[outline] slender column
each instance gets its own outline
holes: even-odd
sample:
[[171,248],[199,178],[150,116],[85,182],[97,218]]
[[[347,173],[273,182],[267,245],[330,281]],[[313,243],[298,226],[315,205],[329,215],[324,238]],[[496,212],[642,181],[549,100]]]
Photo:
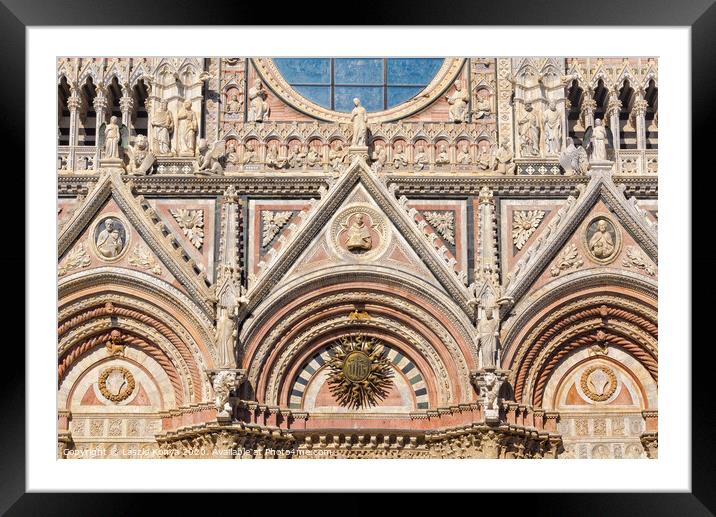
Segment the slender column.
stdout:
[[632,110],[635,118],[636,124],[637,149],[646,149],[646,126],[645,117],[648,106],[648,102],[643,97],[643,92],[639,91],[637,94],[637,98],[634,103]]
[[106,119],[108,103],[104,88],[98,86],[96,95],[93,101],[93,105],[96,115],[95,123],[96,127],[95,136],[95,146],[96,150],[94,163],[99,167],[99,161],[101,156],[101,152],[99,144],[100,138],[100,130],[103,123],[105,123]]
[[122,115],[122,123],[127,127],[131,135],[131,113],[134,106],[134,99],[129,94],[128,89],[122,88],[123,96],[121,97],[119,102]]
[[609,98],[607,108],[607,116],[609,119],[609,124],[613,137],[615,151],[620,148],[620,122],[619,117],[622,106],[622,104],[618,97],[618,91],[614,90],[609,92]]
[[68,107],[70,114],[70,124],[69,143],[70,149],[68,158],[67,169],[71,171],[75,169],[75,148],[77,145],[79,129],[79,114],[82,103],[81,99],[75,87],[71,87],[71,94],[67,102]]

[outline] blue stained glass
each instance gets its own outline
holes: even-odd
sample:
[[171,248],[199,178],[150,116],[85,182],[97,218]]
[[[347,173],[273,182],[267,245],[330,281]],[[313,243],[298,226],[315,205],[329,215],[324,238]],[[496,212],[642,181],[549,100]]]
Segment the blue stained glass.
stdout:
[[420,92],[424,88],[421,86],[399,87],[389,86],[387,89],[387,100],[388,106],[392,107],[407,101]]
[[290,84],[330,84],[330,60],[317,58],[273,58],[274,62],[285,79]]
[[334,66],[334,80],[335,84],[346,85],[344,84],[354,85],[382,85],[384,82],[383,63],[383,59],[346,58],[335,59]]
[[354,107],[353,98],[357,97],[361,100],[361,104],[365,107],[367,111],[379,111],[384,109],[383,88],[377,87],[349,86],[351,87],[335,87],[334,92],[334,99],[335,103],[334,110],[344,112],[350,112]]
[[331,99],[330,90],[330,86],[294,86],[293,88],[304,97],[319,105],[326,107],[330,107]]
[[389,85],[427,85],[437,72],[442,64],[443,59],[439,59],[423,58],[419,59],[409,58],[394,59],[388,59],[387,74],[387,81]]
[[429,84],[440,68],[444,60],[439,58],[274,58],[275,64],[287,82],[299,93],[307,99],[326,108],[349,113],[353,108],[352,98],[359,97],[364,107],[370,112],[381,111],[403,103],[415,96]]

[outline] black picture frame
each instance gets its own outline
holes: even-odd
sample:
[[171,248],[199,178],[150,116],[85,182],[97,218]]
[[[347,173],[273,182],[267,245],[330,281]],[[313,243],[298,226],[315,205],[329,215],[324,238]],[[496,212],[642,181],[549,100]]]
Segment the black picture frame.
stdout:
[[[99,25],[221,25],[318,23],[321,11],[328,14],[322,21],[329,24],[414,25],[687,26],[691,28],[692,120],[692,141],[693,169],[704,172],[693,194],[707,196],[714,191],[704,185],[714,176],[707,167],[712,121],[716,112],[713,92],[716,79],[716,0],[601,0],[596,2],[503,0],[488,3],[459,0],[447,4],[425,0],[394,0],[382,7],[366,5],[342,16],[332,3],[312,2],[311,9],[269,9],[265,6],[219,1],[209,4],[183,0],[100,2],[96,0],[1,0],[0,4],[1,94],[3,101],[2,135],[7,149],[25,149],[25,89],[26,49],[25,30],[28,26]],[[716,510],[716,445],[713,438],[716,420],[709,388],[715,354],[708,338],[691,346],[692,335],[684,331],[684,341],[677,346],[692,348],[692,452],[691,493],[587,494],[497,494],[499,504],[532,515],[713,515]],[[25,355],[17,340],[5,342],[2,379],[2,464],[0,471],[0,511],[12,515],[134,515],[145,502],[146,494],[26,494],[25,439]],[[25,267],[24,231],[14,226],[15,252],[2,257],[3,270],[33,274]],[[692,254],[693,272],[711,270],[714,262],[706,245]],[[692,322],[709,321],[711,303],[683,300],[692,304]],[[161,502],[164,513],[184,507],[187,497],[176,495]],[[708,218],[693,213],[693,236],[704,234]],[[417,495],[401,498],[401,510],[405,512],[424,504]],[[232,508],[231,504],[207,493],[205,501],[220,511]],[[343,508],[359,507],[360,494],[353,494],[342,500]],[[701,291],[711,292],[712,274],[699,279]],[[25,305],[14,302],[15,312],[7,320],[19,321]],[[19,171],[24,165],[23,153],[17,153],[11,169]],[[709,200],[693,197],[692,207],[709,207]],[[24,207],[10,207],[11,200],[4,200],[4,207],[16,214],[24,213]],[[273,503],[265,511],[286,511],[287,506]],[[689,162],[685,155],[684,170],[667,172],[688,175]],[[246,511],[244,502],[233,505],[236,511]],[[26,196],[18,194],[14,202],[23,203]],[[477,506],[468,506],[465,511],[477,511]],[[702,232],[697,232],[696,224],[704,225]],[[24,190],[30,185],[13,185]],[[301,513],[313,505],[306,503]],[[28,347],[42,344],[25,342]]]

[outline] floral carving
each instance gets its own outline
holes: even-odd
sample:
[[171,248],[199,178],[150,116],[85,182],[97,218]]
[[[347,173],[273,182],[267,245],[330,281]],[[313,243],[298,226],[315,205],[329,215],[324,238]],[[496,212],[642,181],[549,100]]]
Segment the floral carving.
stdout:
[[518,250],[521,250],[529,238],[535,231],[540,224],[544,217],[546,211],[538,210],[531,210],[527,211],[515,211],[513,214],[513,243]]
[[617,384],[617,380],[613,371],[609,368],[602,366],[594,366],[586,369],[582,374],[580,378],[580,386],[585,395],[590,399],[597,402],[602,402],[607,400],[613,395],[616,390]]
[[171,209],[170,212],[181,228],[184,234],[197,249],[201,249],[204,238],[204,211],[199,209],[194,210],[179,208],[181,209]]
[[287,223],[293,214],[293,212],[289,211],[273,212],[275,211],[264,211],[261,213],[262,217],[263,228],[262,239],[262,246],[265,247],[270,244],[279,232]]
[[583,264],[583,260],[579,254],[575,245],[571,243],[562,250],[558,256],[554,265],[550,270],[551,275],[556,277],[562,272],[571,269],[579,269]]
[[453,245],[455,244],[454,229],[454,212],[450,211],[439,212],[437,211],[426,211],[422,214],[426,220],[443,239]]
[[162,271],[160,264],[151,252],[144,246],[138,245],[133,251],[129,259],[129,264],[139,267],[157,275],[161,275]]
[[110,367],[101,372],[98,382],[98,386],[101,393],[105,398],[115,403],[120,402],[128,398],[133,392],[135,388],[135,380],[131,373],[124,367]]
[[630,246],[625,249],[626,257],[621,264],[626,268],[630,268],[633,267],[651,276],[656,275],[656,269],[653,264],[651,264],[642,250],[635,246]]
[[89,266],[91,261],[82,243],[80,243],[69,252],[63,265],[58,268],[58,276],[62,277],[63,276],[76,269]]

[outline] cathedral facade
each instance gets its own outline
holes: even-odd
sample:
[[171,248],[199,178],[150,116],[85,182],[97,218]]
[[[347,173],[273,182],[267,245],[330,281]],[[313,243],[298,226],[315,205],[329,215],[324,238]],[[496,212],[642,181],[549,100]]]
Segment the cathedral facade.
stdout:
[[370,58],[62,58],[57,60],[58,294],[58,458],[654,458],[658,456],[657,204],[658,152],[658,65],[651,57],[599,58],[544,57]]

